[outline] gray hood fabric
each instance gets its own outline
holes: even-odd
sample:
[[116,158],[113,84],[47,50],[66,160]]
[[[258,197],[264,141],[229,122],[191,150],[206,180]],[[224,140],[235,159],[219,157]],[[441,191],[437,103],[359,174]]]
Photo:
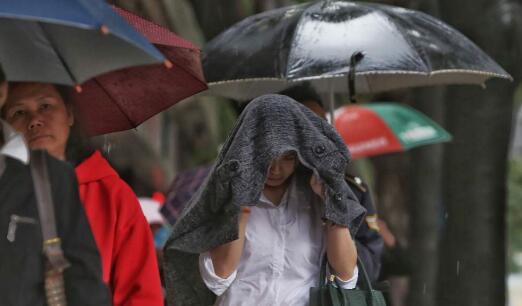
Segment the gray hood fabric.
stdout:
[[[348,227],[353,237],[363,219],[365,211],[344,179],[344,172],[350,156],[345,144],[335,130],[323,119],[317,116],[306,107],[288,97],[280,95],[266,95],[254,99],[244,110],[220,152],[214,167],[203,184],[189,202],[180,216],[164,249],[165,269],[169,305],[183,306],[194,305],[213,305],[215,297],[205,286],[200,276],[198,268],[198,255],[202,253],[238,238],[238,218],[241,206],[255,205],[260,198],[272,160],[288,151],[296,152],[302,169],[306,169],[308,174],[315,173],[325,185],[326,195],[323,218]],[[309,188],[308,180],[298,180],[304,182],[297,188]]]

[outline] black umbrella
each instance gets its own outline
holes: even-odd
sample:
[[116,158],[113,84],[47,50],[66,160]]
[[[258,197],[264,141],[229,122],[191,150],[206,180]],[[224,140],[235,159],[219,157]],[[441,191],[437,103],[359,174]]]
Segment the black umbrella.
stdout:
[[511,78],[501,67],[465,36],[441,21],[424,13],[397,7],[360,2],[338,1],[322,1],[291,6],[269,11],[249,17],[234,25],[211,41],[203,51],[203,64],[206,77],[212,93],[241,100],[249,99],[262,94],[281,91],[299,81],[309,81],[321,93],[369,93],[407,87],[446,84],[484,84],[490,77]]

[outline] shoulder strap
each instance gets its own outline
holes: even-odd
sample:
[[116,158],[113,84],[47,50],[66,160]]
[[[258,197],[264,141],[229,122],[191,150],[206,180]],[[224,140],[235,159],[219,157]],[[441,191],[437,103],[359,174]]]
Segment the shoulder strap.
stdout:
[[[359,272],[359,276],[361,279],[361,284],[364,288],[363,289],[370,291],[374,290],[370,280],[370,279],[367,273],[364,265],[360,257],[357,257],[357,264]],[[319,283],[321,287],[325,286],[325,283],[327,279],[326,276],[326,272],[328,263],[327,254],[325,253],[321,261],[320,277],[320,281]]]
[[367,191],[367,189],[363,183],[360,178],[353,176],[349,174],[345,174],[345,180],[351,185],[349,186],[353,186],[360,190],[363,193]]
[[32,151],[31,156],[31,170],[33,182],[35,190],[37,206],[43,239],[43,252],[48,260],[52,268],[59,271],[62,271],[70,265],[63,255],[60,238],[57,236],[54,208],[46,160],[46,156],[44,151]]
[[[326,252],[322,259],[321,265],[320,276],[320,287],[328,289],[331,299],[341,297],[345,298],[343,293],[341,287],[333,277],[329,281],[325,281],[326,273],[326,267],[328,263]],[[357,263],[359,271],[359,275],[361,278],[362,289],[365,291],[366,305],[371,306],[375,305],[373,296],[374,294],[374,290],[371,283],[363,263],[359,256],[357,259]],[[349,305],[345,299],[343,303],[337,302],[332,305]],[[335,289],[332,285],[332,283],[337,283],[337,287]]]
[[4,156],[0,154],[0,179],[3,175],[4,171],[6,167],[5,157]]

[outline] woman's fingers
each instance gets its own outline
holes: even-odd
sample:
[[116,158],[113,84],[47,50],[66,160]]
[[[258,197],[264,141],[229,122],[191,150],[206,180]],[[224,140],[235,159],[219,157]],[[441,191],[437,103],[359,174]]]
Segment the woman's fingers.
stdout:
[[313,174],[311,177],[310,181],[310,185],[313,191],[318,195],[324,200],[324,185],[321,181],[317,176],[318,175]]

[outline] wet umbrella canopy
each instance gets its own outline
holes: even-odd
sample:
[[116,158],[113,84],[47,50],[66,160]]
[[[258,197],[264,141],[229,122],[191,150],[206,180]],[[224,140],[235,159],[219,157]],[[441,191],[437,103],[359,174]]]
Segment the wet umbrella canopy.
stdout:
[[53,83],[65,85],[77,85],[92,77],[113,70],[133,66],[160,63],[165,60],[164,56],[119,16],[102,0],[18,0],[14,1],[0,1],[0,41],[0,60],[9,81],[29,81]]
[[281,8],[252,16],[236,24],[211,41],[204,50],[203,63],[206,77],[213,93],[241,100],[245,100],[269,92],[277,92],[291,86],[291,82],[310,80],[318,92],[347,92],[351,56],[360,52],[364,56],[355,66],[354,88],[357,93],[368,93],[405,87],[444,84],[482,84],[490,77],[511,78],[508,74],[472,42],[459,32],[435,18],[420,12],[397,7],[360,2],[338,1],[322,1]]
[[335,110],[335,127],[347,145],[354,159],[388,153],[405,151],[420,146],[449,141],[451,140],[451,135],[445,130],[426,116],[413,108],[395,103],[370,103],[366,104],[345,106]]
[[82,84],[82,92],[73,92],[71,97],[84,131],[89,136],[97,135],[130,129],[135,127],[151,117],[180,101],[207,88],[203,75],[200,59],[200,50],[190,42],[181,38],[166,29],[119,8],[114,8],[115,11],[159,49],[167,58],[172,66],[168,68],[160,64],[126,68],[101,75]]

